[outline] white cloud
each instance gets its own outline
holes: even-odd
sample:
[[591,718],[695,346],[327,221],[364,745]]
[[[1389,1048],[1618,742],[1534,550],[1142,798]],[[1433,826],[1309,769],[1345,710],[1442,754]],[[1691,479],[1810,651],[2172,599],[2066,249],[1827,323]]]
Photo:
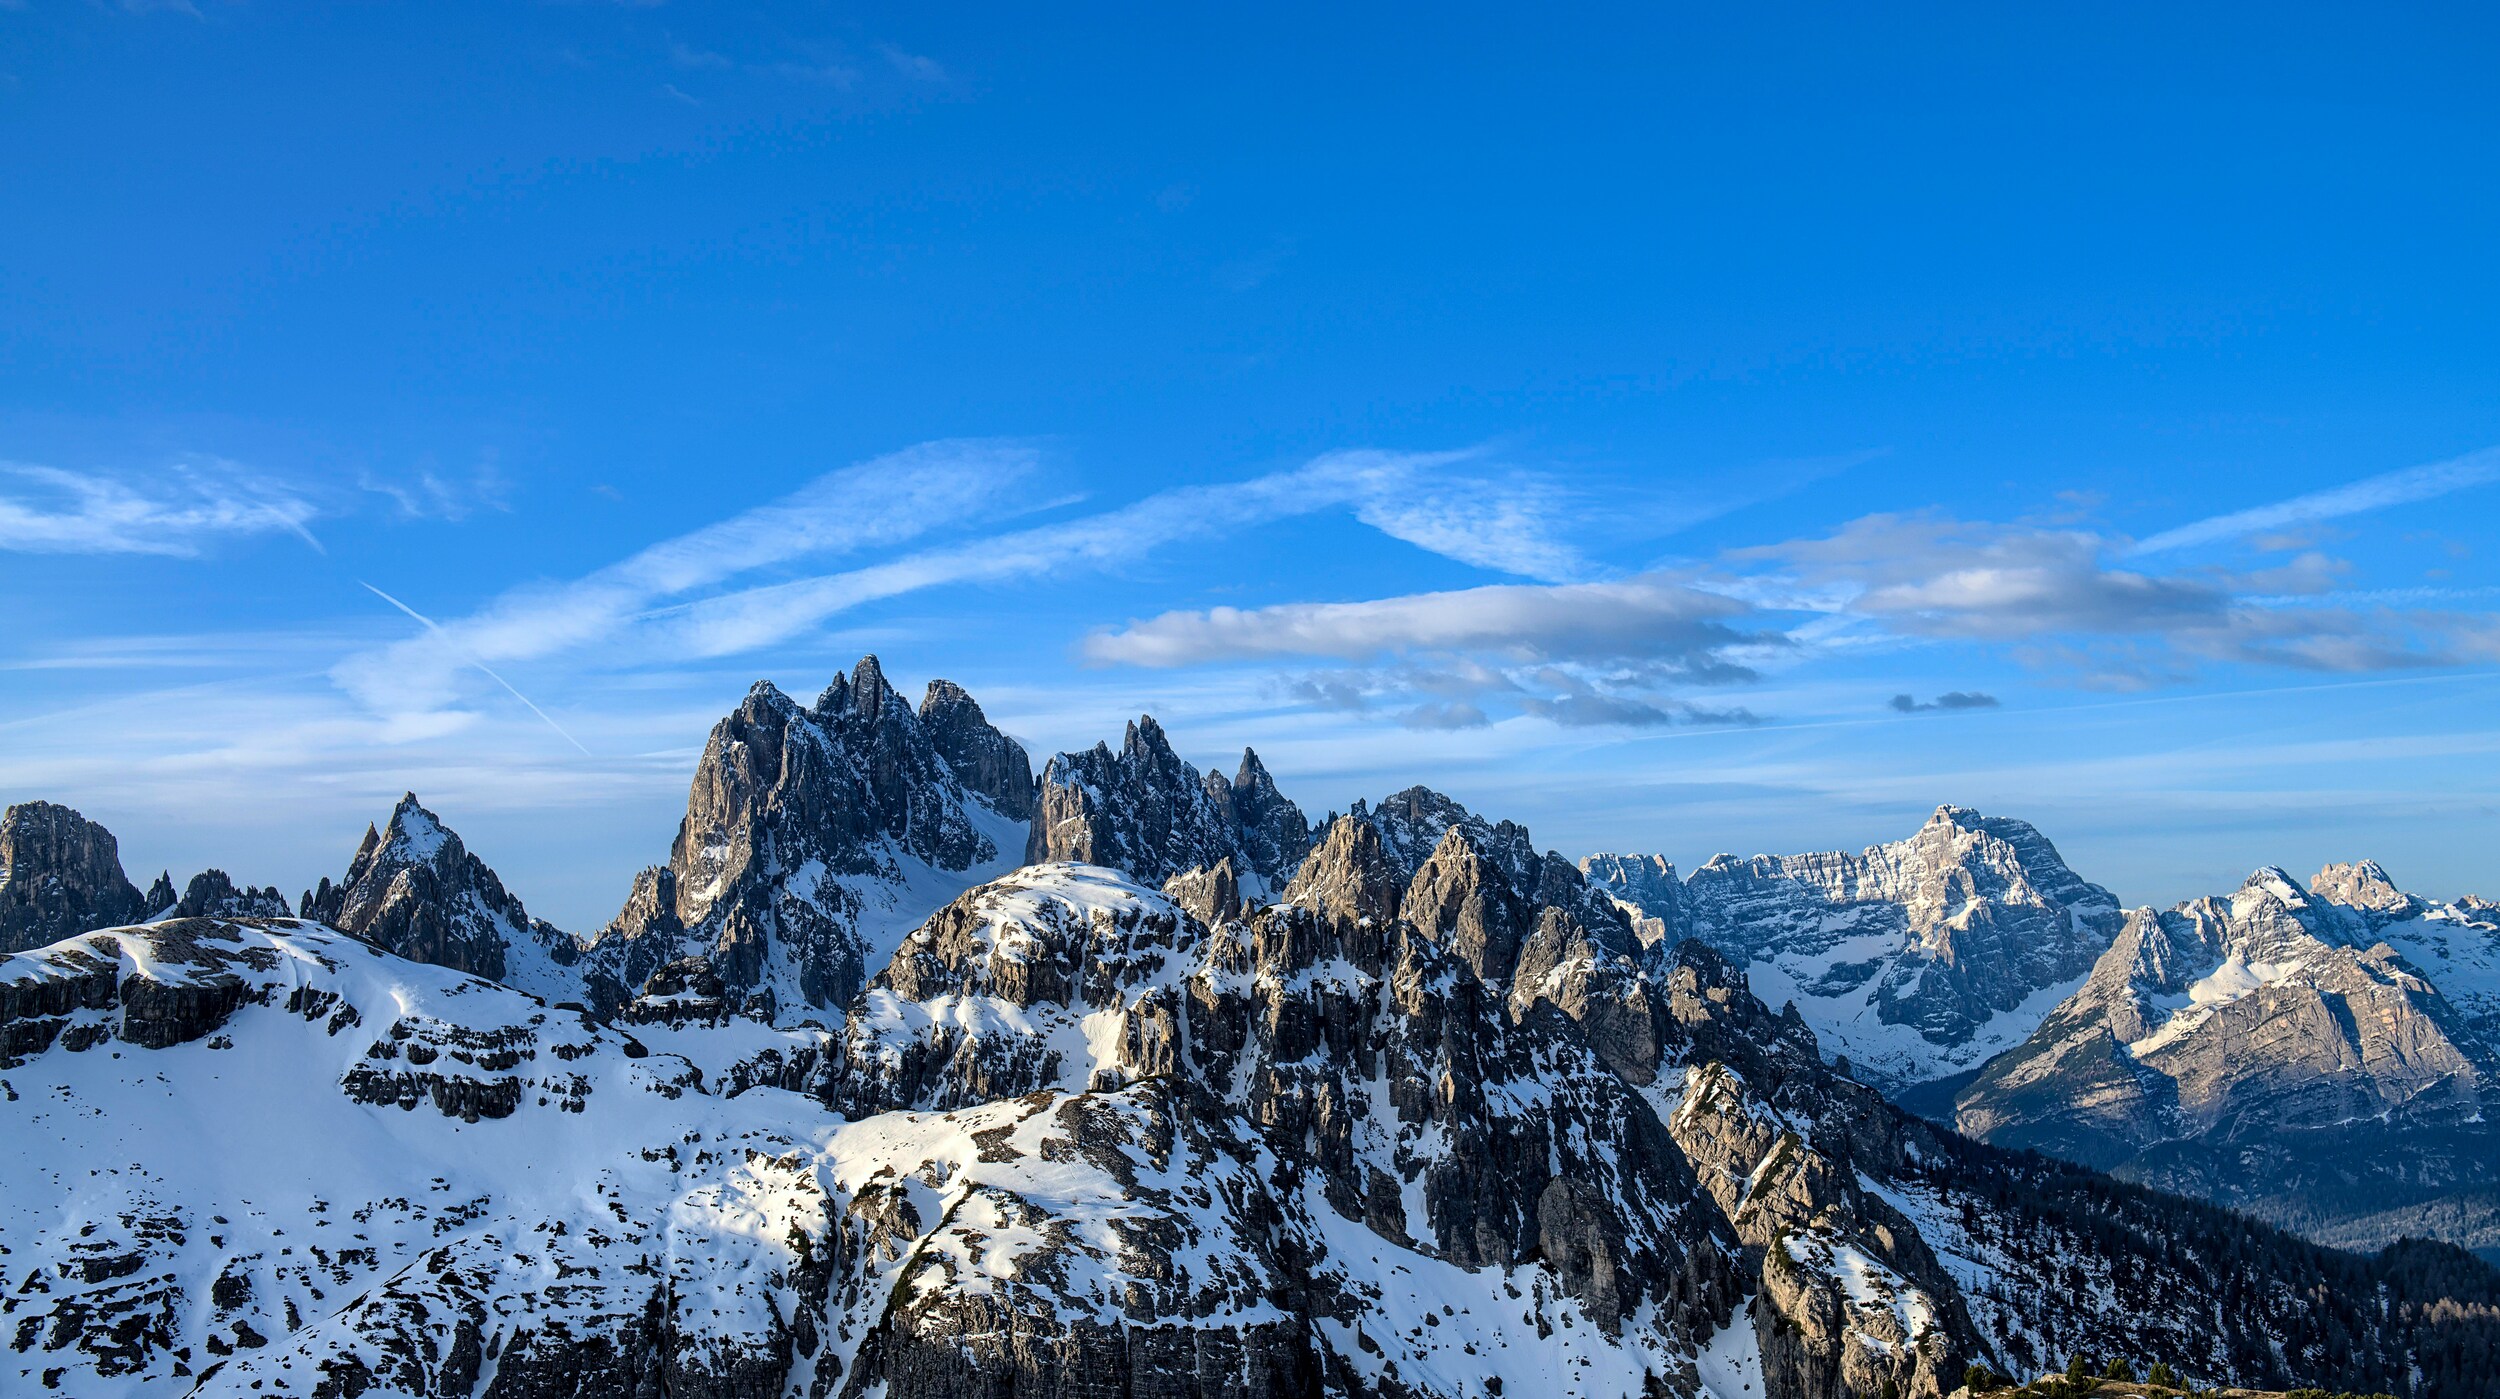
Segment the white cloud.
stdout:
[[1593,568],[1580,551],[1559,537],[1580,513],[1552,483],[1529,476],[1496,481],[1471,480],[1428,467],[1400,472],[1357,510],[1358,518],[1379,531],[1429,551],[1477,567],[1545,581],[1561,581],[1589,575]]
[[1266,658],[1319,657],[1348,660],[1421,653],[1491,652],[1514,661],[1655,659],[1706,660],[1724,649],[1763,640],[1728,624],[1751,611],[1743,602],[1657,575],[1612,582],[1558,585],[1498,585],[1353,602],[1283,604],[1258,608],[1178,611],[1088,636],[1082,653],[1096,662],[1161,667]]
[[2340,487],[2202,520],[2154,535],[2134,546],[2130,553],[2141,555],[2327,520],[2433,498],[2500,480],[2500,448],[2488,448],[2449,460],[2386,473]]
[[1785,564],[1785,572],[1743,580],[1747,596],[1778,596],[1906,638],[2016,643],[2015,656],[2038,667],[2079,671],[2087,683],[2129,688],[2187,680],[2200,661],[2348,672],[2453,663],[2459,638],[2482,620],[2474,614],[2314,605],[2348,571],[2343,562],[2312,552],[2276,569],[2241,575],[2210,569],[2163,573],[2114,566],[2124,542],[2089,532],[1958,521],[1935,514],[1865,516],[1824,537],[1730,552],[1729,562]]
[[287,489],[258,478],[231,463],[212,459],[181,461],[153,479],[138,481],[36,465],[0,462],[0,482],[22,482],[20,491],[0,491],[0,550],[63,554],[138,554],[183,557],[199,555],[213,540],[277,532],[292,533],[317,550],[321,547],[307,528],[317,511]]

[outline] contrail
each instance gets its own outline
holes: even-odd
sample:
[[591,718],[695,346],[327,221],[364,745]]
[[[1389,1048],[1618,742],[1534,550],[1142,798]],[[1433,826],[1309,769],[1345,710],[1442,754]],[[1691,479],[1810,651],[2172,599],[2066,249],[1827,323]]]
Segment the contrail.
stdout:
[[[498,673],[472,656],[465,659],[500,685],[551,728],[586,756],[595,756],[549,715]],[[358,580],[361,586],[435,633],[443,635],[443,629],[435,622],[374,585]]]
[[2334,488],[2191,523],[2148,537],[2128,552],[2132,556],[2235,537],[2267,529],[2334,518],[2426,499],[2500,480],[2500,448],[2488,448],[2445,461],[2390,472]]

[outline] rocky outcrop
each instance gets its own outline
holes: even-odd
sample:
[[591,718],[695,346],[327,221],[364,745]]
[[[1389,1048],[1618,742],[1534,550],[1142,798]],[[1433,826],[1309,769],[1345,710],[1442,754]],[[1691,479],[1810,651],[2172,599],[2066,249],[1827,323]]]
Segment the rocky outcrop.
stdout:
[[1038,812],[1025,854],[1027,863],[1069,861],[1113,867],[1149,884],[1230,860],[1238,882],[1252,897],[1273,898],[1310,850],[1312,835],[1301,809],[1282,796],[1254,752],[1246,749],[1234,778],[1193,769],[1173,751],[1160,725],[1148,715],[1127,726],[1119,752],[1102,743],[1089,751],[1057,753],[1043,769]]
[[122,870],[116,839],[104,827],[61,805],[37,801],[9,806],[0,816],[0,952],[39,947],[91,929],[135,922],[154,911]]
[[1661,937],[1673,923],[1743,963],[1767,999],[1794,1001],[1826,1045],[1871,1079],[1897,1089],[1968,1070],[2023,1039],[2105,950],[2123,918],[2113,897],[2069,870],[2051,843],[2027,823],[1945,805],[1909,840],[1871,847],[1857,855],[1834,852],[1790,856],[1714,857],[1668,896],[1661,886],[1669,868],[1653,857],[1595,856],[1584,863],[1593,881],[1658,923]]
[[2170,910],[2136,909],[2080,991],[2056,1008],[2027,1042],[1995,1060],[1956,1098],[1957,1125],[1980,1140],[2033,1148],[2300,1225],[2318,1225],[2494,1184],[2493,1135],[2484,1120],[2500,1065],[2474,1018],[2451,1004],[2421,964],[2441,965],[2468,986],[2499,929],[2474,924],[2470,912],[2403,894],[2374,862],[2328,866],[2305,890],[2281,869],[2261,868],[2231,897],[2196,899]]
[[[173,905],[173,916],[181,918],[237,917],[248,918],[288,918],[296,915],[284,895],[275,887],[238,887],[223,870],[209,869],[193,877],[182,895]],[[164,881],[165,892],[170,892],[170,881]]]
[[369,827],[339,884],[324,878],[300,900],[299,914],[355,935],[398,956],[509,983],[537,994],[559,997],[571,993],[575,981],[569,969],[580,952],[571,937],[531,915],[485,863],[469,851],[461,839],[410,793],[402,795],[384,828]]
[[1021,747],[989,725],[977,706],[955,686],[938,681],[917,713],[892,689],[872,655],[805,708],[765,682],[711,732],[667,866],[643,872],[618,917],[591,939],[581,967],[588,994],[602,1013],[624,1003],[664,963],[701,955],[725,984],[743,993],[747,1013],[769,1019],[840,1009],[905,932],[967,885],[1011,866],[1024,843],[1023,814],[1032,808],[1031,779]]
[[[1443,1268],[1505,1270],[1535,1328],[1592,1327],[1666,1379],[1677,1355],[1724,1322],[1740,1290],[1710,1218],[1687,1208],[1695,1183],[1653,1111],[1560,1008],[1541,996],[1506,1003],[1452,944],[1450,930],[1348,913],[1386,900],[1360,894],[1329,909],[1287,902],[1210,926],[1181,905],[1096,866],[1032,866],[962,897],[913,936],[849,1018],[832,1100],[844,1114],[971,1111],[983,1103],[1040,1102],[1055,1094],[1118,1095],[1125,1104],[1087,1112],[1122,1148],[1193,1157],[1192,1165],[1136,1165],[1150,1221],[1182,1202],[1144,1187],[1149,1177],[1226,1181],[1170,1225],[1135,1230],[1148,1277],[1202,1266],[1210,1233],[1247,1256],[1200,1278],[1219,1314],[1283,1306],[1295,1319],[1275,1334],[1230,1328],[1218,1345],[1287,1381],[1318,1367],[1350,1386],[1385,1355],[1415,1368],[1443,1349],[1519,1333],[1522,1309],[1489,1296],[1410,1335],[1372,1329],[1370,1347],[1302,1346],[1302,1365],[1279,1365],[1278,1337],[1376,1325],[1361,1298],[1395,1279],[1361,1249],[1408,1251]],[[1378,862],[1377,832],[1346,819],[1299,872],[1297,890],[1357,890]],[[1047,1244],[1018,1269],[1031,1288],[1085,1270]],[[1234,1276],[1261,1280],[1251,1293],[1229,1292]],[[1082,1297],[1059,1295],[1049,1305],[1066,1315]],[[1540,906],[1531,924],[1569,916]],[[1358,867],[1330,870],[1334,851]]]

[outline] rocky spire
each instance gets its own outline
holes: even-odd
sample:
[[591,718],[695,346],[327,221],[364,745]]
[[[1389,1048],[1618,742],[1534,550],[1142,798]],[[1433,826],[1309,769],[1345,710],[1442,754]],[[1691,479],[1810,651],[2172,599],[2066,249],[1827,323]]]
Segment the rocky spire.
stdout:
[[690,786],[688,805],[665,870],[645,871],[618,917],[592,939],[584,969],[595,1003],[611,1009],[661,966],[680,957],[702,956],[727,988],[754,997],[750,1010],[765,1015],[841,1007],[859,990],[870,961],[928,911],[929,891],[1014,859],[1024,835],[1012,827],[1032,811],[1032,777],[1022,747],[998,731],[958,686],[935,681],[918,713],[896,693],[875,656],[865,656],[806,709],[765,681],[713,729]]
[[[571,939],[541,920],[532,918],[491,869],[410,792],[398,801],[384,830],[369,826],[341,882],[334,884],[326,877],[300,901],[301,916],[331,925],[400,956],[515,984],[541,994],[562,989],[570,980],[554,970],[570,963],[576,951]],[[213,898],[216,889],[203,887],[204,874],[192,890]]]
[[1245,747],[1238,768],[1227,786],[1229,804],[1239,832],[1238,842],[1249,866],[1272,876],[1288,874],[1298,868],[1313,846],[1313,828],[1300,807],[1283,796],[1253,748]]
[[146,900],[123,872],[114,835],[74,810],[47,801],[14,804],[0,814],[0,952],[44,946],[85,931],[137,922],[149,912]]
[[1376,924],[1385,926],[1397,917],[1409,878],[1386,854],[1378,828],[1358,815],[1348,815],[1333,822],[1285,890],[1284,901],[1308,907],[1327,920],[1344,925]]
[[1159,884],[1175,875],[1232,860],[1246,896],[1271,897],[1290,877],[1310,848],[1311,833],[1300,809],[1282,796],[1254,753],[1246,750],[1237,776],[1229,782],[1219,772],[1198,773],[1175,753],[1161,725],[1149,714],[1127,725],[1118,753],[1101,743],[1091,750],[1056,754],[1044,768],[1038,814],[1027,847],[1028,863],[1069,860],[1118,868],[1145,882]]

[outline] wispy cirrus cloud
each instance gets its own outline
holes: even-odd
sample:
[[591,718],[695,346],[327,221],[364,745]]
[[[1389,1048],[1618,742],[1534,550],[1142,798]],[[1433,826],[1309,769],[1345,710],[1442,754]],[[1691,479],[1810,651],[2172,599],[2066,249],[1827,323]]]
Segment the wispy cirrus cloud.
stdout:
[[426,464],[392,476],[369,470],[359,474],[359,489],[388,499],[400,519],[460,522],[481,509],[501,511],[509,508],[507,484],[491,455],[465,475],[453,475]]
[[502,664],[595,653],[604,662],[637,655],[699,660],[751,653],[796,639],[864,605],[935,588],[1119,568],[1179,542],[1322,512],[1347,511],[1386,534],[1482,567],[1543,565],[1561,559],[1536,477],[1485,465],[1482,453],[1340,452],[1248,480],[1175,488],[1096,514],[1044,525],[981,534],[834,571],[743,587],[737,580],[768,567],[859,555],[997,517],[997,501],[1040,463],[1037,448],[1014,442],[958,441],[927,444],[829,474],[789,498],[656,545],[580,580],[518,588],[469,616],[442,620],[424,633],[342,661],[332,676],[376,711],[426,715],[458,700],[463,672]]
[[307,527],[318,511],[300,496],[233,463],[212,458],[186,459],[148,476],[119,476],[0,461],[0,550],[60,554],[137,554],[181,557],[196,556],[216,541],[277,532],[293,534],[318,551],[322,547]]
[[645,548],[625,560],[570,582],[519,587],[473,615],[430,624],[421,634],[341,662],[332,677],[368,706],[388,712],[427,711],[453,702],[460,673],[471,668],[544,659],[603,645],[648,625],[647,612],[756,570],[813,557],[831,557],[906,541],[972,514],[1000,487],[1011,485],[1035,469],[1039,452],[1028,444],[990,441],[934,442],[830,473],[777,501]]
[[2304,525],[2440,497],[2461,490],[2500,481],[2500,446],[2438,462],[2385,473],[2343,486],[2201,520],[2155,534],[2132,546],[2128,554],[2137,556]]

